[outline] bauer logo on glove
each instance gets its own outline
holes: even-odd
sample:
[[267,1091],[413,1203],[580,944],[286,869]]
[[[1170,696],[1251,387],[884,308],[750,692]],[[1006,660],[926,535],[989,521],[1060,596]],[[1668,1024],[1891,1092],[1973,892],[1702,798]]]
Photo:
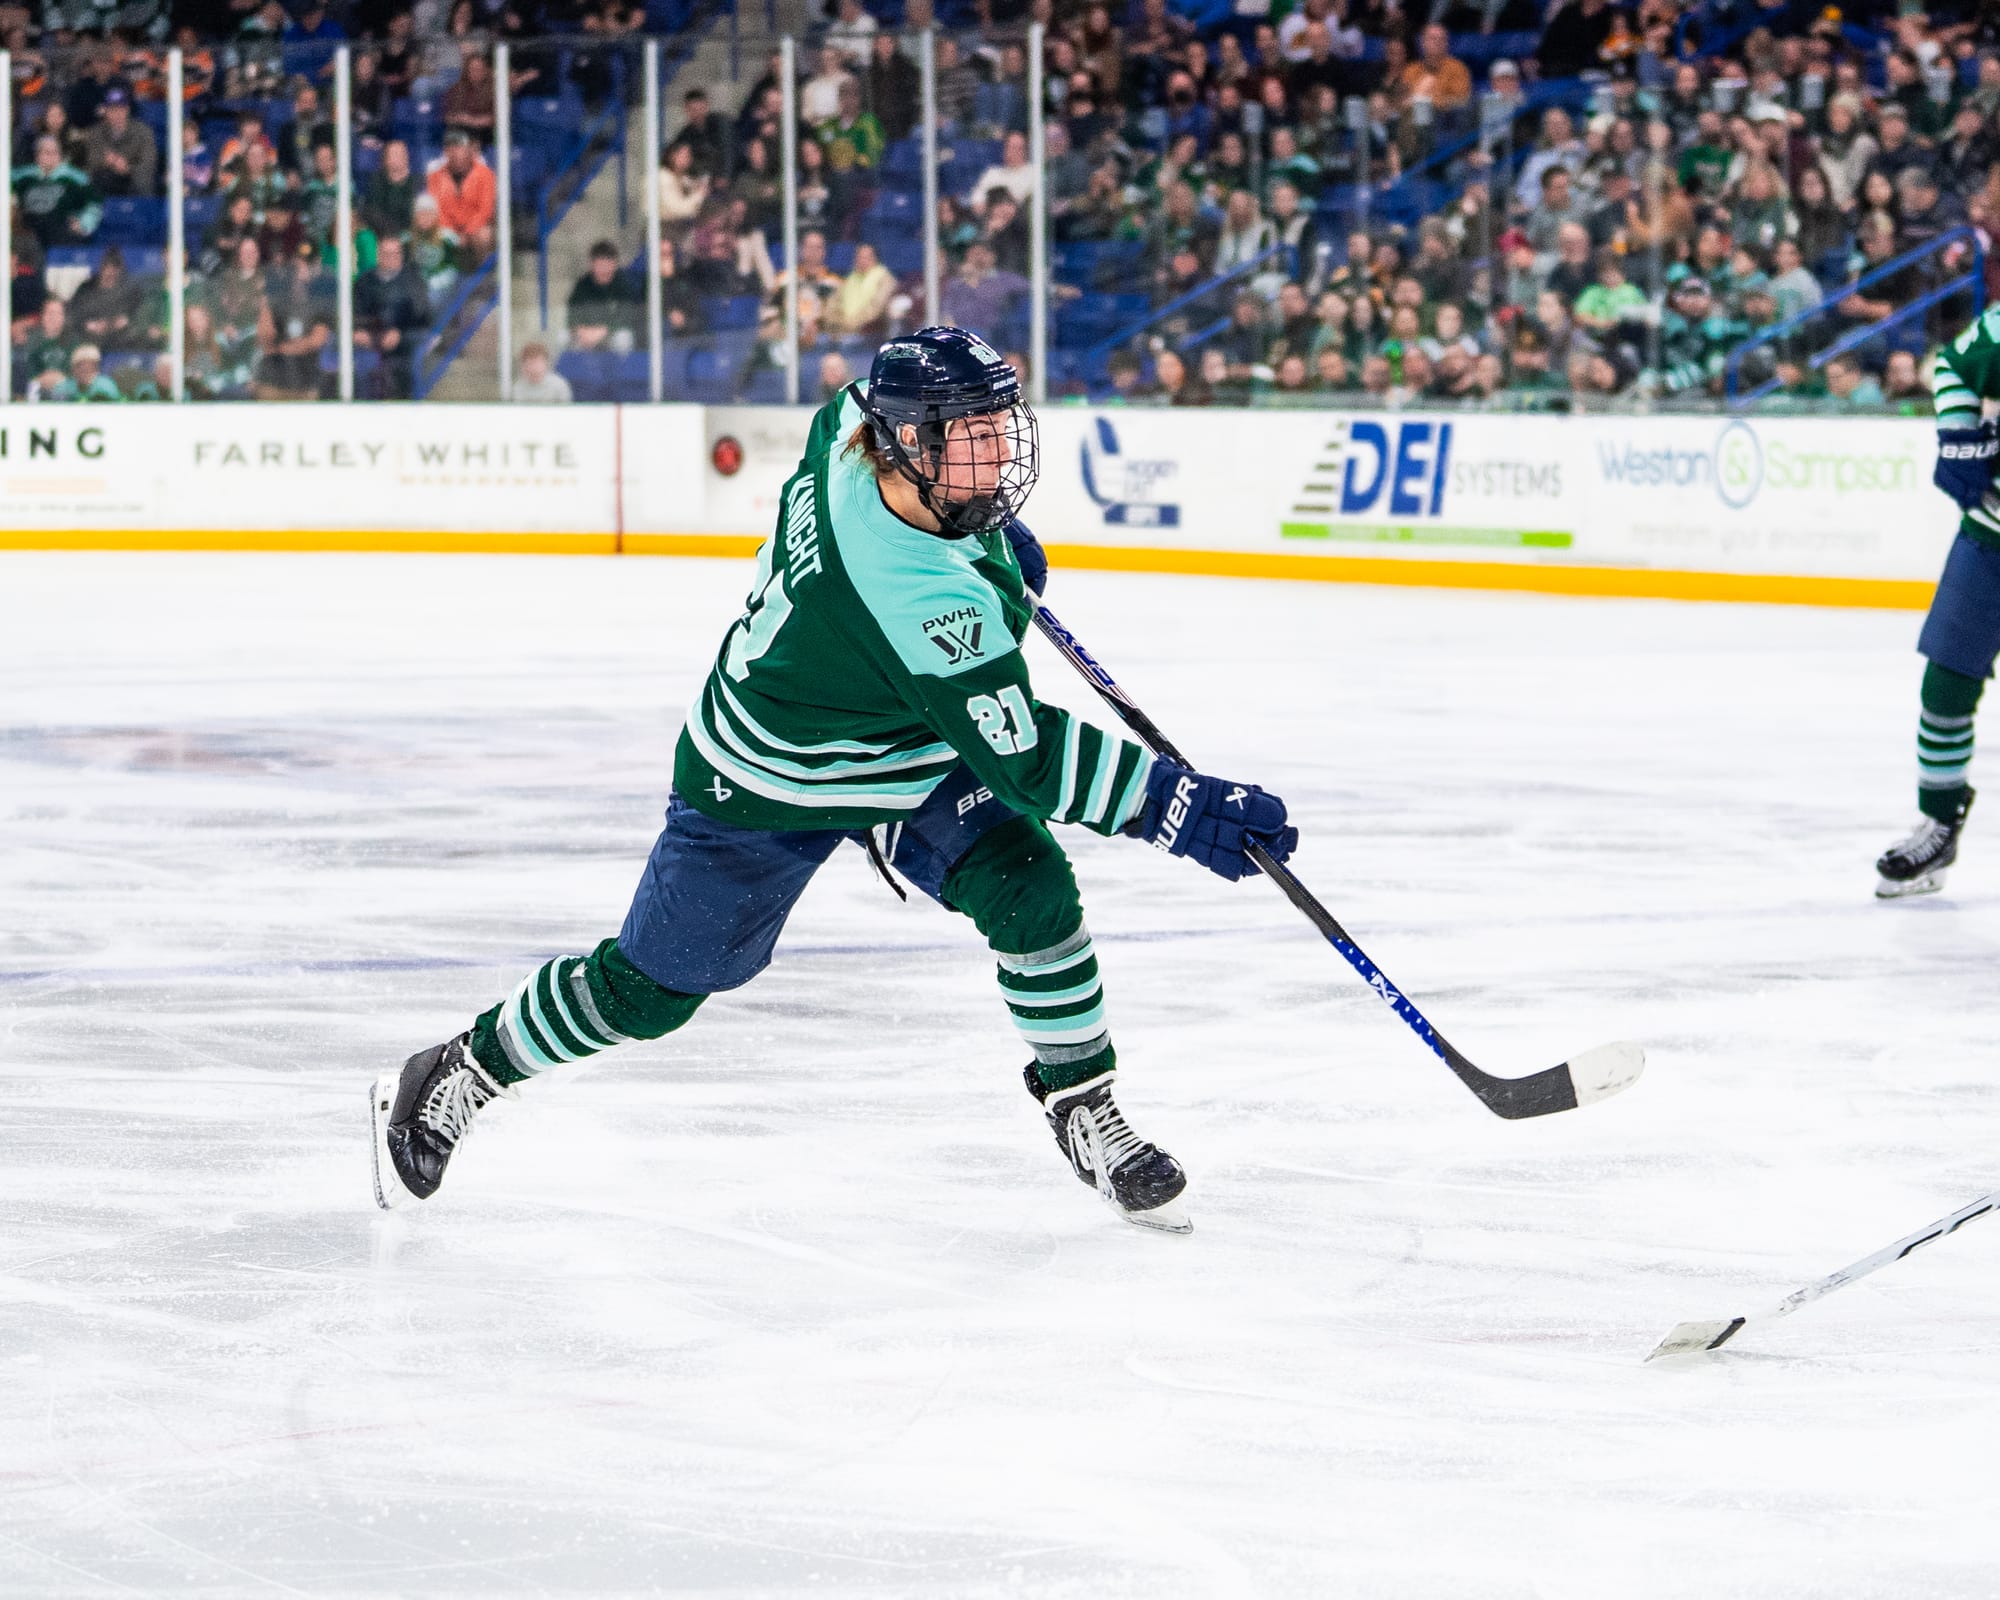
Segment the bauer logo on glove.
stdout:
[[1126,831],[1172,855],[1190,857],[1231,882],[1261,871],[1249,852],[1251,845],[1261,846],[1275,861],[1285,862],[1297,846],[1298,830],[1288,824],[1284,801],[1256,787],[1201,774],[1157,760],[1147,777],[1146,797],[1138,816]]
[[1996,461],[2000,461],[2000,428],[1990,419],[1972,427],[1938,429],[1938,455],[1933,483],[1964,510],[1969,511],[1981,504],[1992,486]]

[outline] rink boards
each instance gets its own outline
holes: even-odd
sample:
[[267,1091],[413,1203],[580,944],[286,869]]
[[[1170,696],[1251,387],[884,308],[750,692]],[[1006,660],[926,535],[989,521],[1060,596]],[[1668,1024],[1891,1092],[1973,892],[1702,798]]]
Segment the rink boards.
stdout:
[[[1935,436],[1927,419],[1770,419],[1200,410],[1047,406],[1040,415],[1042,471],[1028,519],[1064,565],[1334,581],[1907,608],[1925,605],[1957,518],[1929,483]],[[779,407],[369,405],[354,406],[0,407],[1,546],[19,548],[325,549],[748,554],[774,521],[779,488],[796,465],[811,412]]]

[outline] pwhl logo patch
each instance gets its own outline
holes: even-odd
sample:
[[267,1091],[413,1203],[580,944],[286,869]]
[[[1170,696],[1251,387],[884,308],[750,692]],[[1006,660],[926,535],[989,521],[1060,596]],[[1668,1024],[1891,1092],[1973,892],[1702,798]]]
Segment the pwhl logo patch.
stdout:
[[976,607],[967,607],[926,621],[922,624],[925,635],[944,653],[948,663],[955,665],[964,660],[980,658],[982,654],[983,616]]
[[1124,454],[1117,430],[1108,418],[1091,418],[1080,448],[1080,468],[1085,492],[1101,508],[1106,526],[1177,527],[1181,522],[1181,506],[1158,498],[1163,480],[1178,474],[1179,462],[1168,459],[1137,459]]

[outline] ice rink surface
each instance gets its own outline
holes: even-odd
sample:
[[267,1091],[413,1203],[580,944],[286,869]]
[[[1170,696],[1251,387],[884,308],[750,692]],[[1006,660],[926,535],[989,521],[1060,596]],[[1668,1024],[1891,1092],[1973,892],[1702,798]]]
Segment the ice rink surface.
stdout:
[[[1713,1358],[1642,1365],[1671,1323],[1755,1309],[2000,1182],[2000,815],[1979,821],[1946,897],[1875,905],[1871,860],[1910,820],[1916,617],[1057,573],[1051,600],[1195,760],[1285,794],[1306,835],[1297,866],[1387,971],[1486,1069],[1514,1075],[1619,1036],[1648,1045],[1648,1076],[1616,1101],[1523,1125],[1485,1113],[1273,891],[1068,829],[1101,953],[1132,1118],[1192,1169],[1195,1234],[1173,1239],[1125,1227],[1068,1175],[1019,1080],[1021,1058],[972,928],[929,905],[900,906],[844,848],[805,897],[772,971],[671,1038],[545,1078],[486,1116],[430,1207],[387,1218],[370,1202],[364,1094],[372,1074],[458,1029],[542,958],[615,932],[664,805],[673,734],[748,583],[748,564],[605,558],[22,555],[0,556],[0,1595],[1428,1597],[1988,1597],[2000,1592],[1994,1441],[2000,1418],[2000,1221],[1990,1220]],[[1037,643],[1039,691],[1081,710],[1093,698]]]

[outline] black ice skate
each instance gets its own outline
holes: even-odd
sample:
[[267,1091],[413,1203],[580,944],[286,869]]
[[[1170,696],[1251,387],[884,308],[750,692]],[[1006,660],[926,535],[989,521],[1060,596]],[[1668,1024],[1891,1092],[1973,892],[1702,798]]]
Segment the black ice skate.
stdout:
[[1138,1226],[1176,1233],[1189,1233],[1193,1225],[1180,1198],[1186,1187],[1186,1173],[1172,1156],[1138,1137],[1128,1126],[1112,1096],[1115,1072],[1107,1072],[1070,1088],[1051,1090],[1043,1086],[1032,1063],[1024,1071],[1027,1086],[1042,1105],[1057,1142],[1081,1182],[1096,1189],[1121,1216]]
[[517,1099],[514,1089],[498,1084],[478,1063],[469,1049],[469,1033],[411,1057],[398,1075],[378,1078],[371,1092],[374,1186],[377,1203],[386,1210],[411,1200],[426,1200],[437,1191],[454,1150],[476,1113],[498,1095]]
[[1908,837],[1890,848],[1876,863],[1879,877],[1875,895],[1879,898],[1898,898],[1938,892],[1943,886],[1946,872],[1955,862],[1958,844],[1975,795],[1969,788],[1954,817],[1945,823],[1925,815]]

